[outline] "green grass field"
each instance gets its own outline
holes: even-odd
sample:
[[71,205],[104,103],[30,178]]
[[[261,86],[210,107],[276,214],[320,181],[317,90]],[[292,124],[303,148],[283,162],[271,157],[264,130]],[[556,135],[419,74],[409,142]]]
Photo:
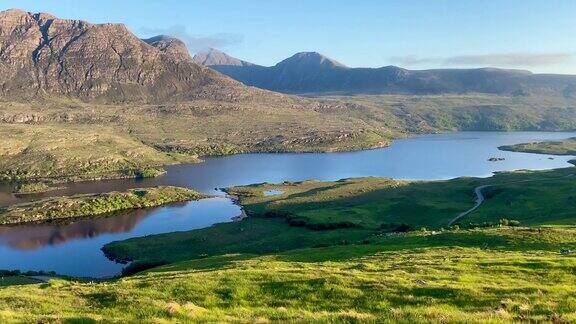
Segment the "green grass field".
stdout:
[[523,143],[515,145],[505,146],[500,147],[500,149],[510,151],[533,153],[543,154],[558,155],[576,155],[576,138],[572,138],[561,141],[551,141],[528,143]]
[[[489,178],[461,178],[447,181],[415,182],[397,181],[381,178],[364,178],[327,182],[310,181],[295,183],[253,185],[227,189],[230,194],[236,195],[250,217],[242,222],[221,224],[200,230],[159,235],[108,244],[104,248],[109,255],[119,260],[136,260],[143,263],[154,262],[171,262],[230,253],[275,253],[302,248],[365,242],[369,243],[376,237],[399,231],[428,229],[438,231],[448,227],[450,222],[460,213],[473,207],[475,202],[474,189],[479,186],[491,185],[484,190],[486,199],[480,208],[458,221],[456,225],[466,228],[497,226],[504,219],[515,221],[528,226],[559,224],[573,225],[576,213],[572,202],[576,193],[576,167],[545,171],[529,171],[501,173]],[[264,191],[281,190],[284,194],[273,196],[265,196]]]
[[0,288],[0,321],[133,321],[159,322],[170,321],[310,321],[447,322],[463,322],[574,321],[576,312],[575,257],[559,255],[559,249],[576,247],[576,229],[572,227],[514,228],[502,227],[490,229],[447,231],[441,233],[423,232],[381,236],[371,243],[342,245],[297,250],[260,256],[252,254],[228,254],[174,263],[126,278],[100,283],[85,283],[59,280],[44,284]]

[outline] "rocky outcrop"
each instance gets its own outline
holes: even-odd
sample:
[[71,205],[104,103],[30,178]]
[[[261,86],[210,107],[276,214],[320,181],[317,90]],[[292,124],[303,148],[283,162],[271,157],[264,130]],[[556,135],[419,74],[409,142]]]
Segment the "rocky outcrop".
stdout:
[[188,54],[183,43],[172,38],[158,37],[144,41],[135,36],[123,24],[92,24],[84,21],[61,19],[45,13],[34,14],[19,10],[0,11],[0,96],[19,99],[34,97],[63,95],[82,99],[109,102],[146,102],[183,99],[211,99],[233,101],[248,95],[251,90],[218,73],[194,63]]
[[180,40],[176,38],[164,35],[160,35],[147,39],[142,40],[152,46],[158,49],[165,54],[170,55],[173,59],[177,60],[186,61],[191,58],[190,54],[185,44]]

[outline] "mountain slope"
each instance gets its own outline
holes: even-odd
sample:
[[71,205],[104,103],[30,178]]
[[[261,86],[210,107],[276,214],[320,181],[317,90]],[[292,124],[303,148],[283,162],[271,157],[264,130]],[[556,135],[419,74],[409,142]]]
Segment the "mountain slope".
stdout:
[[261,151],[321,151],[344,150],[378,146],[388,143],[389,137],[381,135],[363,121],[345,113],[355,106],[332,100],[311,100],[249,87],[213,70],[194,63],[183,43],[171,37],[161,36],[141,40],[119,24],[92,24],[84,21],[60,19],[48,14],[34,14],[19,10],[0,11],[0,179],[30,179],[49,178],[70,179],[130,176],[150,167],[194,160],[196,155],[214,155]]
[[245,65],[215,64],[210,67],[248,85],[280,92],[305,94],[309,93],[322,94],[432,94],[455,93],[482,93],[519,96],[526,95],[550,95],[571,98],[576,97],[576,76],[533,74],[529,71],[489,68],[465,69],[408,70],[393,66],[377,68],[349,68],[320,54],[307,52],[297,54],[271,67],[266,67],[255,65]]
[[169,55],[173,56],[174,59],[185,61],[190,59],[190,54],[185,44],[180,40],[176,38],[164,35],[160,35],[147,39],[143,39],[143,41],[152,46],[158,49],[162,52]]
[[182,99],[203,98],[224,100],[245,95],[246,88],[210,70],[195,64],[183,54],[183,43],[177,48],[165,39],[148,40],[153,46],[137,38],[123,24],[92,24],[84,21],[60,19],[45,13],[34,14],[18,10],[0,12],[0,93],[2,97],[17,98],[28,98],[40,95],[61,95],[80,98],[84,100],[94,100],[123,102],[128,101],[155,101],[167,99]]

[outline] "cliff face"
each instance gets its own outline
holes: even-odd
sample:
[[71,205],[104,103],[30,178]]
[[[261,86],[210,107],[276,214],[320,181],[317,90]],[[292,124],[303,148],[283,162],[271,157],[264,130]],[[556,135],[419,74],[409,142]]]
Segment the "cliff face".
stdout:
[[49,95],[62,95],[88,100],[111,102],[144,102],[180,99],[211,99],[232,101],[248,95],[249,89],[213,71],[195,64],[185,50],[184,44],[179,41],[162,37],[144,41],[136,37],[123,24],[92,24],[84,21],[60,19],[48,14],[34,14],[18,10],[9,10],[0,13],[0,96],[12,98],[26,98]]

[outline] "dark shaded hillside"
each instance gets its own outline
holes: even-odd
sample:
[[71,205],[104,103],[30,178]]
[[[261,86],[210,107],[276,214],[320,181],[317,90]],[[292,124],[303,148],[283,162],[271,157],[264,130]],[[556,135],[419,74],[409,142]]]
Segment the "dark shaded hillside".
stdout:
[[[222,63],[206,65],[248,85],[279,92],[305,94],[432,94],[455,93],[481,93],[518,96],[535,95],[546,95],[570,97],[576,96],[576,76],[535,74],[528,71],[490,68],[463,69],[409,70],[393,66],[377,68],[350,68],[318,53],[299,53],[271,67],[266,67],[252,64],[236,65]],[[212,51],[212,55],[227,55],[225,54]]]

